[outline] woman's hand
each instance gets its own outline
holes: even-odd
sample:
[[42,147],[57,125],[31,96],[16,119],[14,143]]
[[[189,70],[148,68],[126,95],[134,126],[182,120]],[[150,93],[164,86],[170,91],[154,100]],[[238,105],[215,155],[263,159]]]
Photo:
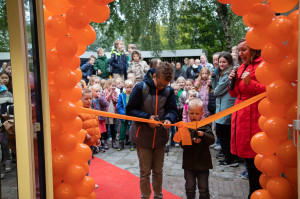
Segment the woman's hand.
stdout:
[[234,70],[232,70],[228,77],[231,82],[232,80],[236,75],[236,71]]
[[246,71],[242,74],[241,79],[243,79],[244,83],[247,85],[248,85],[251,79],[251,75],[249,69],[247,70],[249,71]]

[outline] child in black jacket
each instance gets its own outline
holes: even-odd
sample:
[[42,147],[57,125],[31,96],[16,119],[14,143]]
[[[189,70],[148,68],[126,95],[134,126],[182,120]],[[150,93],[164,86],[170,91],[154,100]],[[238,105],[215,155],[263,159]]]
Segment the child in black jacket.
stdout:
[[[186,145],[181,147],[184,149],[183,154],[183,163],[182,167],[184,170],[184,177],[186,181],[186,186],[185,184],[187,199],[195,199],[196,184],[198,185],[199,193],[201,199],[206,199],[210,198],[209,193],[209,183],[208,185],[209,169],[213,169],[212,164],[211,155],[209,150],[209,146],[215,142],[214,136],[212,132],[211,126],[210,124],[199,128],[197,130],[189,129],[191,134],[192,142],[191,146]],[[199,98],[195,98],[189,102],[188,113],[191,121],[200,121],[203,114],[203,103]]]

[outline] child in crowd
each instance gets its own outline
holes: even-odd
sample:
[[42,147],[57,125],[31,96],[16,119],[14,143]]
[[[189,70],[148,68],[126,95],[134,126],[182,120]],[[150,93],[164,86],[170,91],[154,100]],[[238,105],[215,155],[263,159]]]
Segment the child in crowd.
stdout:
[[[96,84],[91,87],[92,92],[92,103],[91,108],[95,110],[105,111],[109,105],[106,99],[101,93],[101,86],[98,84]],[[105,123],[106,117],[100,116],[98,116],[99,129],[101,134],[107,132],[106,126]],[[105,151],[101,145],[99,148],[101,152],[105,152]]]
[[135,74],[133,73],[128,73],[127,75],[127,79],[132,80],[132,82],[135,82],[136,80]]
[[[91,147],[91,150],[94,145],[99,146],[100,146],[100,141],[101,135],[99,129],[97,116],[85,113],[79,113],[79,115],[78,115],[81,119],[83,123],[83,128],[87,133],[85,138],[84,143]],[[90,89],[82,89],[82,96],[81,100],[84,108],[91,108],[92,102],[92,93]],[[98,188],[98,186],[99,185],[95,184],[95,188]],[[90,164],[90,159],[88,162],[89,166]]]
[[194,86],[193,82],[195,81],[192,79],[188,79],[185,81],[185,85],[184,90],[181,94],[180,92],[179,99],[179,108],[182,109],[183,109],[184,106],[186,102],[187,98],[187,92],[193,88]]
[[233,65],[235,66],[239,66],[238,59],[238,55],[235,53],[231,53],[231,55],[233,59]]
[[[179,102],[180,97],[185,90],[186,81],[184,77],[179,77],[176,82],[177,86],[178,84],[179,89],[178,93],[176,97],[178,98],[177,105],[178,103],[178,113],[179,121],[183,120],[182,119],[182,113],[184,104],[184,102],[182,106]],[[179,144],[176,144],[176,146],[179,146]]]
[[96,75],[100,77],[100,78],[107,79],[109,76],[110,75],[108,71],[109,64],[109,60],[106,56],[103,48],[98,48],[97,51],[98,58],[97,59],[95,62],[94,66],[93,68],[95,72],[96,70]]
[[88,87],[90,88],[95,84],[99,84],[100,86],[100,78],[98,76],[94,75],[92,75],[88,83]]
[[[7,71],[5,70],[6,71],[2,71],[0,74],[1,83],[7,88],[7,90],[13,94],[12,86],[12,82],[11,77]],[[8,65],[7,67],[9,67]]]
[[186,73],[188,66],[189,68],[189,59],[188,58],[184,58],[184,66],[183,64],[182,68]]
[[232,53],[238,54],[238,46],[233,46],[232,49]]
[[[166,146],[166,152],[169,152],[169,148],[170,144],[172,146],[180,146],[179,143],[173,141],[173,138],[176,132],[176,128],[177,127],[174,126],[170,127],[169,141]],[[179,85],[176,83],[172,83],[171,86],[174,90],[174,93],[176,97],[177,109],[177,115],[179,116],[179,109],[178,102],[179,98],[178,94],[179,90]],[[181,121],[179,119],[179,117],[177,117],[177,121]]]
[[201,69],[199,77],[197,78],[195,82],[195,86],[198,92],[200,98],[203,103],[203,107],[204,115],[202,116],[202,120],[210,115],[210,112],[208,111],[209,93],[210,88],[211,84],[210,75],[210,69],[206,67],[205,67]]
[[100,82],[101,90],[101,94],[102,92],[105,88],[106,82],[108,80],[104,79],[101,79]]
[[80,68],[82,72],[82,77],[87,84],[90,79],[93,73],[93,68],[96,58],[95,56],[91,55],[89,58],[88,62],[87,62],[81,66],[80,67]]
[[[132,80],[126,80],[125,83],[125,91],[119,95],[119,97],[117,107],[117,112],[120,114],[125,115],[126,111],[126,106],[128,102],[129,98],[133,88],[134,84]],[[130,124],[131,126],[131,121],[125,120],[121,120],[121,126],[119,142],[119,146],[118,151],[120,151],[124,149],[124,143],[126,135],[127,129],[129,132]],[[134,145],[133,143],[130,143],[130,147],[131,151],[133,151],[135,150]],[[128,137],[127,135],[127,139],[128,141]]]
[[87,87],[86,83],[84,79],[81,79],[79,83],[78,81],[77,87],[78,85],[81,89],[86,88],[87,88]]
[[182,69],[181,64],[182,63],[178,62],[176,64],[176,68],[174,74],[174,81],[178,81],[176,80],[180,77],[184,77],[185,78],[186,76],[186,72]]
[[[213,169],[209,145],[214,144],[214,136],[212,132],[211,125],[209,124],[195,130],[193,129],[189,129],[192,136],[196,134],[201,138],[192,137],[192,145],[189,146],[187,145],[182,146],[183,150],[183,160],[182,167],[184,170],[185,186],[187,199],[194,199],[196,194],[196,187],[198,187],[199,193],[199,198],[204,199],[210,199],[209,189],[209,185],[208,181],[209,177],[209,169]],[[188,111],[189,117],[192,122],[196,121],[200,121],[203,114],[203,106],[201,100],[196,98],[189,101]]]
[[132,51],[137,50],[136,44],[128,44],[128,52],[127,56],[128,64],[130,61],[130,59]]
[[120,94],[123,92],[124,85],[124,82],[122,78],[117,78],[116,81],[116,90],[118,97],[119,95]]
[[189,103],[192,99],[197,98],[197,91],[193,89],[192,89],[188,91],[187,96],[188,100],[187,98],[185,105],[183,109],[182,116],[182,121],[186,123],[188,122],[192,122],[191,121],[188,115],[188,109]]
[[109,64],[112,66],[112,70],[113,76],[115,79],[119,77],[123,79],[124,81],[124,76],[127,72],[128,64],[126,56],[124,52],[124,47],[125,49],[124,42],[120,40],[116,40],[114,44],[115,49],[112,50],[111,55],[111,60],[110,58]]
[[153,58],[152,60],[151,58],[150,64],[150,68],[157,68],[159,65],[161,61],[161,60],[157,58]]
[[127,72],[130,73],[134,73],[136,78],[136,82],[134,83],[138,83],[142,81],[146,73],[149,69],[149,68],[148,64],[144,61],[143,62],[142,56],[139,50],[134,50],[131,55],[130,62],[130,64]]
[[[116,90],[115,92],[116,87],[116,83],[115,79],[108,79],[106,82],[106,88],[103,92],[103,94],[106,98],[109,104],[109,105],[107,108],[107,112],[114,113],[116,113],[116,107],[118,100],[118,96]],[[106,119],[107,129],[109,124],[112,140],[112,148],[117,149],[118,147],[116,143],[116,134],[115,127],[116,119],[112,118],[108,118]],[[109,149],[108,146],[107,141],[108,137],[107,133],[103,133],[104,147],[105,150]]]

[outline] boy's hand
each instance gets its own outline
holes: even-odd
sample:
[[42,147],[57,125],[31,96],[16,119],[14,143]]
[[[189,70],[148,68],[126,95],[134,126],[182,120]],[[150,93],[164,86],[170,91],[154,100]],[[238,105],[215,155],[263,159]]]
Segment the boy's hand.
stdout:
[[98,75],[102,75],[100,74],[102,73],[100,69],[98,69]]
[[196,132],[198,133],[198,136],[202,137],[204,134],[204,132],[200,131]]
[[[168,120],[166,120],[165,119],[164,124],[170,124],[172,123]],[[166,125],[162,126],[166,129],[170,128],[172,126],[164,126]]]
[[[159,127],[159,124],[152,123],[148,123],[151,128],[154,128]],[[156,121],[155,117],[156,118],[153,114],[152,117],[151,115],[149,119],[155,121]]]
[[96,144],[97,147],[101,146],[101,142],[99,138]]
[[193,142],[194,142],[198,144],[202,141],[201,140],[200,138],[193,138]]

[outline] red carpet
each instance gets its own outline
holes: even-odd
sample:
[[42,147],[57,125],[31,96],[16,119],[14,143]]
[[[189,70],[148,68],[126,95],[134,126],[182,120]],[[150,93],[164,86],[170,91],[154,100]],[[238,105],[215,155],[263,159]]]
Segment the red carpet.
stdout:
[[[99,188],[95,190],[96,195],[98,199],[136,199],[140,198],[139,178],[127,171],[117,167],[99,158],[95,157],[91,162],[90,171],[90,176],[94,178],[95,182],[99,185]],[[163,194],[165,199],[179,199],[181,198],[165,190],[163,190]],[[153,196],[150,197],[153,198]]]

